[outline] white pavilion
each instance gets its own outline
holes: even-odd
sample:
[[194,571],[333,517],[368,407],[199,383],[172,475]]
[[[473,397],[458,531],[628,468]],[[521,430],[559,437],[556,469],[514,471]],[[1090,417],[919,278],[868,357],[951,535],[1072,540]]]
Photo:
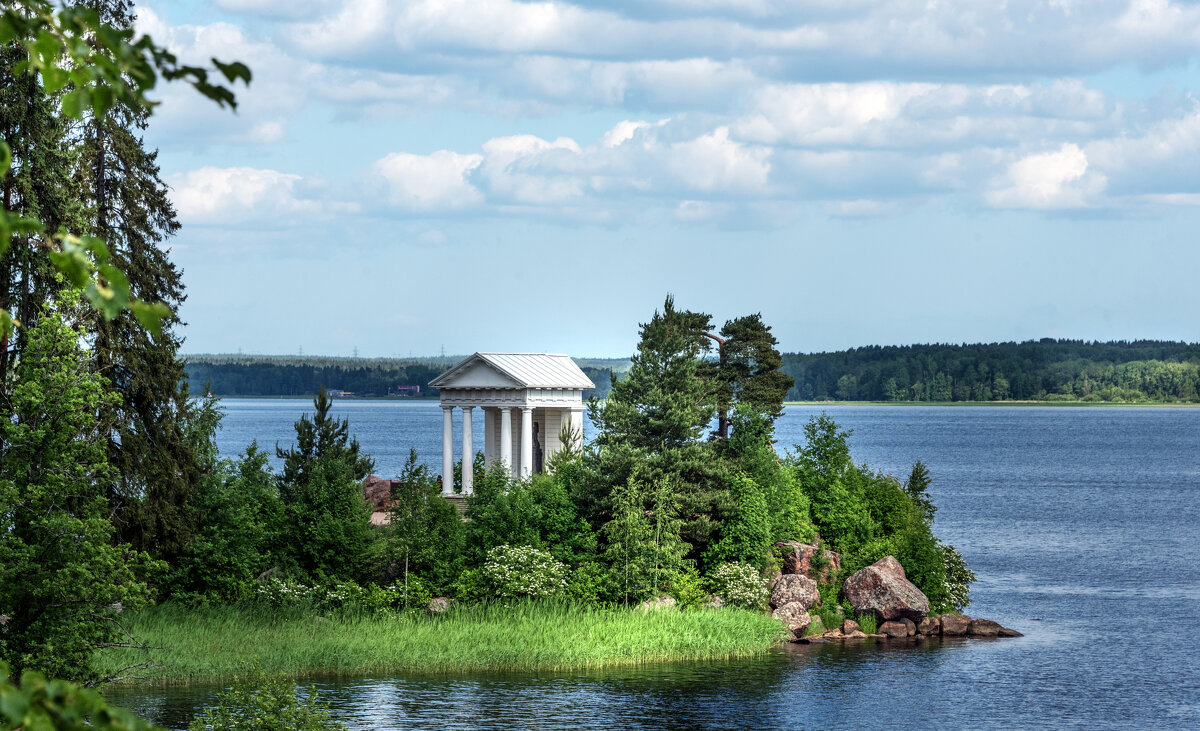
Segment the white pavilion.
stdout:
[[[484,416],[483,449],[487,465],[503,464],[515,478],[526,478],[539,470],[563,445],[559,438],[564,426],[577,446],[582,444],[583,403],[582,392],[596,386],[569,356],[561,354],[535,353],[474,353],[428,384],[439,389],[443,412],[442,465],[442,494],[453,496],[453,409],[462,408],[462,453],[465,467],[462,476],[462,495],[473,493],[473,474],[469,467],[475,454],[472,418],[474,408],[481,408]],[[514,419],[518,420],[519,441],[513,444]]]

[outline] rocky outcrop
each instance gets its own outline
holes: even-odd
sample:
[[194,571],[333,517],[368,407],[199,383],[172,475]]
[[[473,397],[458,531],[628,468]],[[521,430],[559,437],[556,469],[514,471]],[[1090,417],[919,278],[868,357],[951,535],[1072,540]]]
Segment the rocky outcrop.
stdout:
[[968,629],[971,617],[952,614],[943,614],[938,617],[941,627],[941,632],[943,636],[962,636],[967,634]]
[[802,637],[812,621],[812,617],[808,614],[807,609],[800,602],[791,602],[780,606],[772,612],[772,617],[781,621],[796,638]]
[[663,595],[641,602],[638,607],[641,611],[646,612],[653,610],[666,609],[675,607],[677,601],[669,595]]
[[388,508],[391,498],[392,481],[375,475],[370,475],[363,481],[363,490],[364,498],[371,507],[372,512],[385,512]]
[[879,618],[884,620],[909,619],[918,622],[929,610],[929,601],[917,587],[907,580],[904,569],[894,557],[888,556],[857,572],[846,580],[843,590],[845,596],[858,613],[872,612]]
[[771,608],[778,608],[791,603],[800,603],[806,610],[820,604],[820,596],[816,582],[804,575],[798,574],[784,574],[775,579],[770,599]]
[[804,575],[819,583],[828,583],[836,572],[841,570],[842,566],[840,554],[821,548],[817,537],[811,544],[805,544],[798,541],[782,541],[775,544],[781,551],[783,562],[782,573]]
[[428,611],[432,614],[436,615],[446,613],[453,605],[454,601],[447,597],[434,597],[430,599],[428,606]]
[[968,630],[968,635],[976,637],[997,637],[1002,627],[997,623],[991,620],[983,619],[974,619],[969,623]]
[[849,634],[860,629],[860,625],[856,621],[847,619],[842,623],[842,630],[843,634]]
[[941,628],[940,623],[937,617],[926,617],[921,619],[917,626],[917,633],[923,635],[936,635],[941,633]]
[[909,631],[908,627],[902,619],[884,621],[878,628],[879,633],[891,638],[904,638],[909,636]]

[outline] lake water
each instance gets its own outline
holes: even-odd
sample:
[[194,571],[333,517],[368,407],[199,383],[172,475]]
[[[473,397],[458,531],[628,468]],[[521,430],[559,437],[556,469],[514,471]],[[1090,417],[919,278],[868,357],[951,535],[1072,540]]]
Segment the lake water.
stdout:
[[[1200,623],[1200,408],[789,406],[777,429],[781,446],[799,442],[807,418],[825,409],[841,426],[855,430],[850,442],[857,461],[903,476],[917,458],[930,466],[939,537],[959,548],[978,577],[969,612],[1023,631],[1024,639],[933,642],[917,645],[794,646],[748,661],[682,664],[578,673],[367,678],[316,683],[322,695],[352,728],[823,728],[1200,727],[1200,662],[1194,632]],[[339,401],[336,406],[384,475],[396,474],[412,446],[438,470],[442,415],[434,402]],[[290,443],[292,422],[311,404],[302,400],[229,400],[220,449],[233,455],[255,437],[263,446]],[[213,697],[212,688],[113,691],[114,700],[177,728]]]

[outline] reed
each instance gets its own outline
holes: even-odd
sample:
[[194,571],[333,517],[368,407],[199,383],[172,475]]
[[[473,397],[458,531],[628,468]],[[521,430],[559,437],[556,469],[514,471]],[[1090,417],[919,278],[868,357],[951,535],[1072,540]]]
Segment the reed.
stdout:
[[[414,672],[449,674],[482,671],[547,671],[749,656],[770,650],[784,638],[780,623],[763,614],[737,609],[644,612],[628,608],[598,609],[553,602],[531,602],[512,605],[491,605],[454,609],[440,617],[394,613],[371,614],[347,612],[323,617],[307,612],[248,607],[190,608],[168,603],[130,614],[125,621],[132,634],[147,644],[162,648],[151,652],[152,665],[141,674],[151,683],[170,685],[227,681],[255,660],[266,673],[299,678]],[[101,655],[97,661],[106,668],[119,668],[139,659],[139,654],[126,650]]]

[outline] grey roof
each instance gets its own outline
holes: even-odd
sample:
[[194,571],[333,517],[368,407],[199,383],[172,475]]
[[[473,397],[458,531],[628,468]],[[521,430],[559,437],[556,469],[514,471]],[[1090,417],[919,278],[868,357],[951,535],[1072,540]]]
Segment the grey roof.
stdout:
[[591,389],[596,386],[568,355],[544,353],[475,353],[454,366],[428,384],[435,387],[452,384],[455,375],[475,362],[482,361],[518,383],[522,388],[546,388]]

